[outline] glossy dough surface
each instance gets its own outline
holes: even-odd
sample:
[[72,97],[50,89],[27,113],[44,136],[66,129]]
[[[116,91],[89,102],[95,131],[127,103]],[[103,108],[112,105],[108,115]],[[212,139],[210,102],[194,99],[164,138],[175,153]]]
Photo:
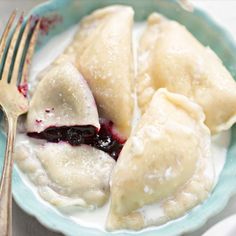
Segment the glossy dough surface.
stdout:
[[157,89],[162,87],[166,88],[170,91],[182,94],[197,102],[203,109],[206,116],[206,124],[213,134],[230,128],[236,120],[236,84],[232,77],[215,53],[209,48],[202,45],[187,31],[185,27],[174,21],[168,20],[155,13],[149,17],[146,30],[142,36],[140,43],[139,56],[139,72],[137,86],[139,106],[144,113],[153,95]]
[[[111,205],[107,223],[108,230],[123,229],[139,229],[151,225],[157,225],[178,217],[186,213],[186,211],[195,206],[206,198],[212,187],[214,177],[214,173],[211,160],[210,145],[210,132],[204,123],[205,116],[200,107],[184,96],[171,93],[164,89],[160,89],[154,95],[150,104],[138,124],[133,133],[126,143],[121,153],[112,175],[111,182]],[[151,218],[145,215],[145,205],[155,204],[159,203],[159,212],[155,211],[155,217]]]
[[69,62],[63,61],[63,62],[50,66],[48,70],[44,72],[44,74],[39,83],[30,102],[30,105],[27,117],[27,132],[40,132],[49,127],[71,126],[78,125],[92,125],[98,128],[100,127],[97,109],[93,96],[86,82],[73,64]]
[[108,154],[92,147],[85,145],[74,147],[65,143],[54,144],[56,143],[36,143],[30,138],[23,142],[17,141],[15,159],[18,165],[28,176],[37,187],[38,191],[42,198],[59,208],[64,209],[72,206],[85,207],[94,207],[101,206],[108,200],[109,194],[109,180],[111,172],[115,162]]
[[91,89],[97,103],[100,116],[112,121],[117,129],[126,137],[129,135],[131,128],[131,122],[133,114],[133,97],[132,97],[134,77],[133,63],[132,42],[133,8],[124,6],[111,6],[96,11],[82,20],[79,30],[74,39],[74,41],[66,51],[65,53],[76,65],[79,70],[87,81]]

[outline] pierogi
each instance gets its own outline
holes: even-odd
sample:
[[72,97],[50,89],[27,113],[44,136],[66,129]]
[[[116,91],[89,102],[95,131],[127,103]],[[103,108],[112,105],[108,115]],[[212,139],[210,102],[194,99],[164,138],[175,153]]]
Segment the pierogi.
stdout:
[[112,6],[97,10],[90,15],[86,17],[81,21],[79,30],[75,36],[74,41],[65,52],[65,55],[73,60],[79,70],[87,81],[89,85],[97,103],[99,112],[101,117],[111,120],[117,129],[124,137],[128,137],[131,130],[131,124],[133,113],[133,109],[134,103],[132,94],[134,90],[134,76],[133,59],[132,44],[133,8],[125,6]]
[[50,67],[41,79],[36,89],[30,102],[30,107],[27,116],[27,132],[41,132],[49,127],[55,127],[81,125],[92,125],[98,128],[100,127],[97,109],[93,96],[85,80],[72,63],[63,61],[62,63],[55,64]]
[[[178,217],[184,214],[188,210],[204,200],[208,195],[212,187],[214,178],[214,172],[212,164],[210,148],[210,132],[204,123],[205,116],[200,106],[192,102],[184,96],[171,93],[164,89],[160,89],[154,94],[153,98],[134,131],[126,143],[121,153],[112,175],[111,180],[111,203],[110,212],[108,217],[107,228],[111,230],[124,228],[137,230],[150,225],[157,225]],[[162,214],[151,220],[146,220],[141,207],[159,202]]]
[[92,147],[85,145],[74,147],[65,143],[35,143],[30,137],[23,142],[19,142],[15,149],[15,159],[18,165],[36,186],[41,197],[45,200],[59,208],[65,210],[70,207],[74,207],[93,208],[101,206],[108,200],[109,194],[109,182],[110,174],[115,162],[108,154]]
[[174,21],[169,20],[154,12],[148,19],[147,27],[140,40],[139,57],[139,62],[137,82],[138,103],[143,113],[150,102],[153,95],[158,88],[166,88],[172,92],[183,94],[199,104],[203,109],[206,116],[206,124],[213,134],[230,128],[236,122],[236,84],[229,72],[226,69],[218,57],[209,47],[205,47],[198,41],[194,37],[185,27]]

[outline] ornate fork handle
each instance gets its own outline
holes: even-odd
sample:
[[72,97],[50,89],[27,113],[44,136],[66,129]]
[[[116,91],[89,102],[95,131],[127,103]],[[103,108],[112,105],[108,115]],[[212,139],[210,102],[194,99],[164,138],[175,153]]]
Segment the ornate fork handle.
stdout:
[[11,229],[12,221],[11,223],[12,217],[12,202],[11,191],[12,179],[13,157],[12,159],[13,154],[13,150],[16,132],[17,119],[18,118],[13,116],[6,114],[8,122],[7,144],[5,153],[5,157],[2,176],[0,188],[0,222],[1,236],[11,236],[12,234]]

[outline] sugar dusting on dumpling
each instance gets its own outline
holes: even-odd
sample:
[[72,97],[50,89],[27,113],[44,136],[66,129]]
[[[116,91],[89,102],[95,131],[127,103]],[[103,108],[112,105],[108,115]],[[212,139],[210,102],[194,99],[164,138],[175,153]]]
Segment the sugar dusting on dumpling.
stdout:
[[134,12],[132,8],[127,6],[111,6],[94,11],[91,15],[87,16],[81,21],[79,30],[75,37],[73,44],[65,51],[65,55],[69,55],[73,54],[75,59],[75,64],[83,75],[90,87],[97,102],[100,116],[113,122],[115,127],[123,137],[127,138],[130,135],[134,103],[132,95],[134,88],[134,71],[132,47],[132,29]]
[[65,143],[58,143],[60,144],[42,142],[38,143],[33,139],[20,136],[17,142],[15,154],[15,159],[19,167],[27,174],[30,179],[37,187],[38,191],[42,198],[59,208],[78,207],[94,208],[99,207],[105,204],[109,197],[109,178],[115,162],[109,155],[102,151],[86,145],[75,147]]
[[[206,199],[213,186],[214,174],[210,147],[211,147],[210,131],[204,124],[205,117],[201,107],[191,101],[187,97],[169,92],[165,89],[160,89],[155,94],[148,108],[138,123],[131,136],[126,142],[112,174],[111,197],[111,204],[107,222],[107,229],[113,230],[125,228],[138,230],[151,225],[158,225],[181,216],[194,206]],[[155,208],[157,211],[155,218],[149,210],[153,204],[159,204]],[[133,151],[136,142],[137,152]],[[149,133],[154,130],[153,134]],[[139,150],[141,146],[142,151]]]
[[144,113],[154,93],[158,88],[166,88],[170,91],[184,95],[197,103],[202,107],[206,117],[205,123],[213,134],[229,129],[236,121],[236,83],[229,72],[225,67],[220,59],[209,47],[205,47],[182,25],[175,21],[168,19],[157,13],[153,13],[148,17],[147,26],[140,40],[138,67],[137,86],[138,100],[140,108]]
[[60,64],[56,64],[50,67],[39,83],[30,102],[29,111],[27,117],[27,132],[41,132],[49,127],[71,126],[80,125],[91,125],[98,128],[100,127],[99,122],[97,108],[92,94],[85,80],[76,68],[69,62],[63,60]]

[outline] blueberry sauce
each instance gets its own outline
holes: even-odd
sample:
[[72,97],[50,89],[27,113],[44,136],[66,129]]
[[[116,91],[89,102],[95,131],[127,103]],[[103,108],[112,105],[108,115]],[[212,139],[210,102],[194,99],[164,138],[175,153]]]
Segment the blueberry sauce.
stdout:
[[27,133],[28,136],[34,138],[47,140],[49,142],[57,143],[63,141],[68,143],[73,146],[77,146],[82,144],[86,144],[92,146],[109,154],[113,159],[117,160],[125,142],[125,140],[119,137],[112,132],[113,123],[107,121],[105,122],[101,122],[101,127],[99,131],[96,127],[91,125],[79,126],[70,126],[54,127],[50,127],[39,133],[33,132]]
[[26,83],[23,84],[18,86],[18,91],[25,97],[27,97],[28,89],[28,84]]
[[43,35],[47,35],[50,31],[52,29],[57,25],[63,21],[63,17],[61,15],[57,14],[51,14],[46,17],[41,17],[41,18],[37,15],[35,15],[31,16],[32,28],[35,26],[39,19],[41,20],[40,25],[40,33]]

